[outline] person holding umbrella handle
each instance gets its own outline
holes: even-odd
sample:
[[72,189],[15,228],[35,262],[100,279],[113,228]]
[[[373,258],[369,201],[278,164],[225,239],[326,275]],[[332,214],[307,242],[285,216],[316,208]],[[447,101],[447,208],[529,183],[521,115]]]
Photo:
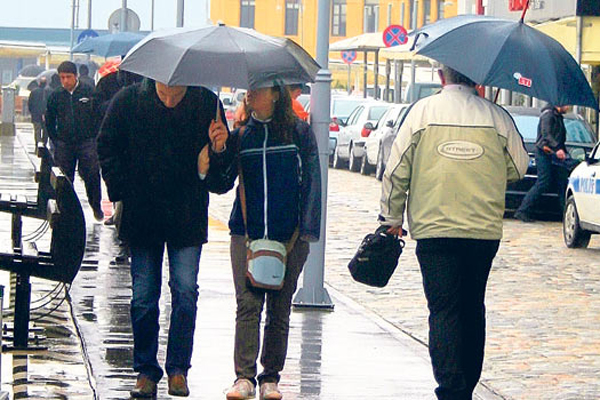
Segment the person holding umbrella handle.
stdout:
[[197,309],[198,289],[197,279],[202,245],[207,241],[209,192],[224,193],[230,189],[226,184],[226,171],[232,167],[233,156],[225,145],[229,135],[221,102],[213,92],[203,87],[169,86],[146,77],[142,82],[126,87],[116,94],[109,106],[98,136],[98,157],[111,201],[122,201],[123,206],[121,228],[118,235],[130,244],[132,286],[131,317],[134,342],[133,367],[138,374],[135,386],[131,392],[132,397],[154,397],[157,392],[157,384],[163,376],[163,370],[157,359],[159,343],[159,302],[161,294],[163,254],[166,246],[169,259],[169,284],[172,303],[167,345],[165,369],[168,376],[168,394],[178,396],[189,396],[187,377],[191,359]]

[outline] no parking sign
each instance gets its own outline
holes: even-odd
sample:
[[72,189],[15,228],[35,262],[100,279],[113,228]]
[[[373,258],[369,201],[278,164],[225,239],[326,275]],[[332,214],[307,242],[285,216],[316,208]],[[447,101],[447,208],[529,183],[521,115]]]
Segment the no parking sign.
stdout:
[[383,41],[386,47],[391,47],[405,44],[408,40],[408,34],[406,30],[403,26],[399,25],[389,25],[383,32]]
[[357,56],[357,55],[356,51],[343,51],[341,54],[343,62],[347,64],[351,64],[356,60]]

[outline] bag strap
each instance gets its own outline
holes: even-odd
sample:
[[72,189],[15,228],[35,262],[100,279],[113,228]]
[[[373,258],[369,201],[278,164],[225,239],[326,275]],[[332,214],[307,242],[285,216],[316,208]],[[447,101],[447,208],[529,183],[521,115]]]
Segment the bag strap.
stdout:
[[[247,215],[246,199],[244,182],[243,175],[239,153],[240,146],[238,146],[238,168],[239,186],[240,200],[242,211],[243,220],[246,233],[246,240],[248,240]],[[286,251],[288,255],[292,250],[299,236],[299,227],[296,228],[291,238],[286,245]],[[241,144],[241,138],[244,132],[246,127],[244,126],[240,128],[238,139]]]

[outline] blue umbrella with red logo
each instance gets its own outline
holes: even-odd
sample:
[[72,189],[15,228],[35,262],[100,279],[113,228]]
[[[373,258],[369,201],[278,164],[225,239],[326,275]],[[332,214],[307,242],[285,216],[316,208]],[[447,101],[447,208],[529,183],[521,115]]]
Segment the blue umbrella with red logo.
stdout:
[[598,105],[590,86],[580,67],[568,51],[556,40],[520,21],[516,21],[478,15],[462,15],[452,18],[441,20],[416,31],[413,49],[416,53],[433,59],[463,74],[478,84],[516,91],[548,102],[553,105],[579,105],[597,109]]

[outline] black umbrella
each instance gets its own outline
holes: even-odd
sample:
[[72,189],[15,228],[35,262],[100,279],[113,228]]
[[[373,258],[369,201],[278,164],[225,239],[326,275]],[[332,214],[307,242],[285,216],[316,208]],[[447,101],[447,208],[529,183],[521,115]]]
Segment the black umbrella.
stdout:
[[589,84],[577,63],[561,44],[547,35],[521,22],[478,15],[462,15],[452,18],[444,19],[422,28],[415,32],[415,41],[413,47],[417,53],[431,58],[463,74],[477,83],[518,92],[546,101],[555,106],[566,105],[581,105],[597,109],[598,105]]
[[35,64],[31,64],[22,68],[18,73],[18,75],[28,77],[36,77],[40,72],[44,71],[44,67]]
[[312,57],[301,47],[289,39],[274,37],[262,34],[250,29],[218,25],[193,30],[187,29],[179,29],[151,34],[131,49],[120,65],[120,69],[136,73],[168,85],[197,86],[251,88],[271,86],[275,83],[287,84],[313,82],[320,67]]

